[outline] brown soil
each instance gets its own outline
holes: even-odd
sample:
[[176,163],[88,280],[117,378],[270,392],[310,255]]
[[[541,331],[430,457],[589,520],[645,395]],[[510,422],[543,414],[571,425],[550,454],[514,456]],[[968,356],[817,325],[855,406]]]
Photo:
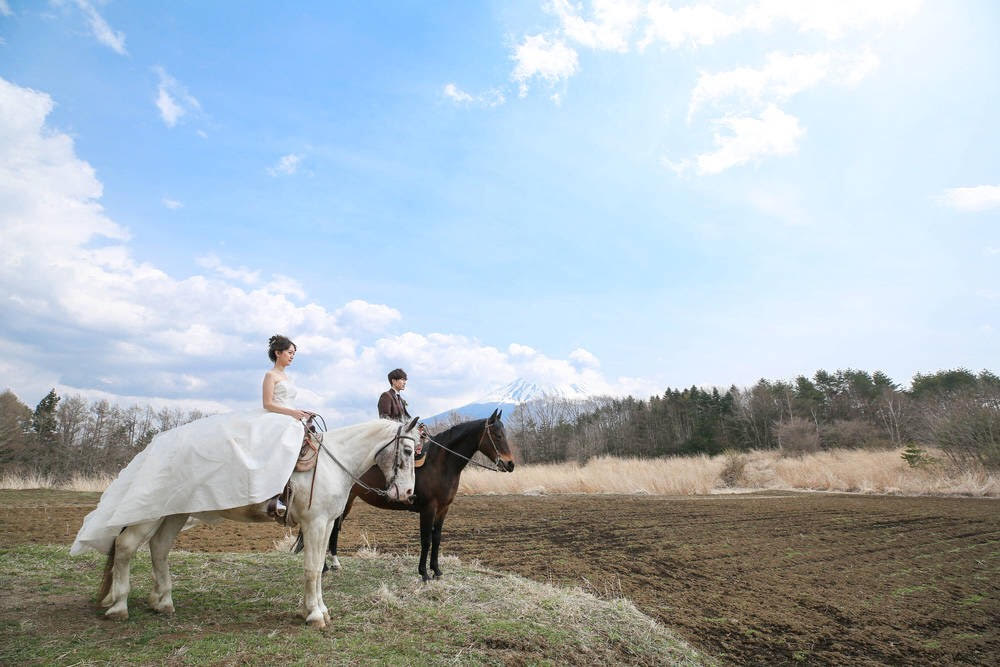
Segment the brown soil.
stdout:
[[[764,493],[742,496],[678,497],[594,496],[488,496],[458,497],[445,525],[442,553],[549,582],[579,585],[603,596],[621,595],[711,654],[742,664],[820,663],[839,664],[995,664],[1000,654],[1000,501],[956,498],[911,498],[781,493]],[[47,491],[0,491],[0,547],[32,542],[68,544],[98,495]],[[341,537],[341,553],[348,555],[367,542],[383,551],[419,553],[417,516],[409,513],[380,511],[357,503]],[[228,523],[194,528],[178,538],[179,549],[225,551],[270,549],[286,532],[278,526]]]

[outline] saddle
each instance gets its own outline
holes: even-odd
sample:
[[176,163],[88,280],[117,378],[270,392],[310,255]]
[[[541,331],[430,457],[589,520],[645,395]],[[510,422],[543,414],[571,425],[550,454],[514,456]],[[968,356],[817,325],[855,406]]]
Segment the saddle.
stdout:
[[[320,433],[313,422],[315,416],[310,416],[305,423],[305,430],[302,444],[295,465],[295,471],[302,472],[314,471],[313,486],[315,482],[315,472],[321,440]],[[281,494],[272,500],[272,506],[275,499],[280,499],[286,508],[285,514],[279,515],[273,511],[270,505],[267,512],[281,525],[293,527],[298,523],[290,516],[292,503],[292,494],[291,479],[286,484]],[[311,506],[312,485],[310,491],[310,504]]]
[[306,424],[306,428],[303,440],[295,467],[296,472],[306,472],[314,469],[317,461],[320,443],[320,437],[316,428],[313,424],[311,417]]

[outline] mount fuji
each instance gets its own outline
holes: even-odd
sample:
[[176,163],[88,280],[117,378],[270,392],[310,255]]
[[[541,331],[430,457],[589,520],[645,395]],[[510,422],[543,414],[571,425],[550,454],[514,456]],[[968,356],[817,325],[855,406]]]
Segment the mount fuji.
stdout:
[[582,400],[590,397],[591,393],[583,386],[576,384],[559,385],[538,383],[519,378],[503,386],[498,387],[478,400],[436,415],[426,420],[429,423],[447,419],[454,415],[466,420],[486,418],[498,407],[509,414],[520,404],[545,398],[557,398],[567,400]]

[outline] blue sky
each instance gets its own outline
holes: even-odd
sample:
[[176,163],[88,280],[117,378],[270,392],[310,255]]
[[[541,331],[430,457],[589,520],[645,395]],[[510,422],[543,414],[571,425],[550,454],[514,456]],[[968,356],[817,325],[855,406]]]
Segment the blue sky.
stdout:
[[1000,97],[1000,11],[993,2],[868,1],[636,2],[330,3],[57,1],[0,0],[0,338],[8,352],[0,362],[0,382],[33,404],[51,387],[88,397],[223,409],[256,404],[267,336],[286,332],[300,344],[295,369],[307,403],[343,423],[369,416],[388,370],[401,365],[410,372],[410,402],[425,415],[463,404],[514,378],[645,396],[671,386],[746,384],[841,368],[881,369],[905,385],[914,373],[959,367],[996,369],[1000,344],[1000,140],[996,111]]

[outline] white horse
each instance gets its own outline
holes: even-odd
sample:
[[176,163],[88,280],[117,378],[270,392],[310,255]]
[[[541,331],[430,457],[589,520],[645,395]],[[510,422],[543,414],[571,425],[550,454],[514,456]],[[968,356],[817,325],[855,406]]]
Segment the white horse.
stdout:
[[[293,472],[290,482],[294,493],[287,511],[292,519],[300,524],[304,541],[305,591],[301,613],[311,627],[323,628],[331,618],[322,597],[322,570],[325,552],[335,520],[342,514],[351,488],[357,477],[376,464],[389,482],[386,491],[388,497],[398,500],[411,500],[414,487],[414,429],[417,418],[408,423],[404,425],[386,420],[377,420],[320,434],[323,444],[318,460],[313,489],[313,472]],[[121,620],[128,619],[127,599],[130,589],[130,562],[137,549],[148,540],[150,548],[154,585],[148,599],[151,607],[161,613],[173,613],[172,586],[167,557],[175,539],[190,517],[210,522],[226,519],[244,522],[272,521],[266,510],[266,502],[254,505],[193,514],[175,514],[127,526],[117,536],[108,556],[98,597],[102,606],[109,607],[105,614],[107,618]]]

